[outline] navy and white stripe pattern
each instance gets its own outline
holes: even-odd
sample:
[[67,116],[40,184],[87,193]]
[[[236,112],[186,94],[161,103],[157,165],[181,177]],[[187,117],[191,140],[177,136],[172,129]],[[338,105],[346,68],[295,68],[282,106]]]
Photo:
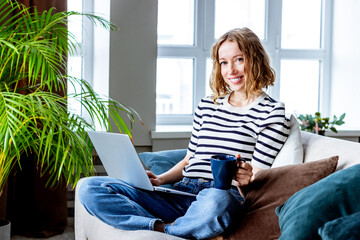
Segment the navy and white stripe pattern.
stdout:
[[285,117],[285,108],[283,103],[276,101],[269,97],[266,93],[262,93],[252,104],[243,108],[235,107],[231,106],[228,102],[229,95],[223,98],[217,100],[218,105],[209,97],[202,99],[195,112],[192,135],[188,147],[188,152],[191,156],[189,163],[183,170],[184,177],[191,177],[212,179],[210,163],[210,157],[216,154],[229,154],[233,155],[240,154],[243,159],[255,166],[264,169],[270,168],[276,156],[286,140],[290,130],[290,120]]

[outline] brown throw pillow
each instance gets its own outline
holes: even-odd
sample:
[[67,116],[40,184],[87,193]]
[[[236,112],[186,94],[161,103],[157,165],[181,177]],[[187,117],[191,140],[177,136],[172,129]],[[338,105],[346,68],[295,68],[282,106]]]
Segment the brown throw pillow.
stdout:
[[246,194],[245,209],[245,214],[241,221],[237,227],[236,231],[231,234],[227,239],[240,239],[253,240],[276,239],[280,237],[280,230],[277,216],[274,209],[282,204],[296,192],[318,181],[334,172],[336,168],[338,160],[338,156],[334,156],[329,158],[297,165],[286,166],[262,171],[257,174],[254,182],[244,190]]

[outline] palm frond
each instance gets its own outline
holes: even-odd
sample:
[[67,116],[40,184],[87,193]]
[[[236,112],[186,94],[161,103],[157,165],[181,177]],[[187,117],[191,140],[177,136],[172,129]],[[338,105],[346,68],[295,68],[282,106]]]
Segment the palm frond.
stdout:
[[[73,78],[62,73],[66,68],[67,64],[64,56],[70,51],[75,51],[79,44],[74,37],[66,28],[68,16],[81,15],[109,30],[117,30],[116,26],[104,19],[92,14],[83,14],[75,12],[60,12],[54,13],[53,9],[39,13],[35,8],[31,13],[28,8],[12,0],[0,0],[0,190],[1,190],[12,168],[16,165],[22,167],[21,155],[35,154],[41,173],[49,175],[48,185],[54,186],[61,182],[75,185],[81,176],[88,176],[94,173],[93,158],[93,147],[87,135],[86,131],[94,128],[94,122],[99,122],[105,128],[114,131],[110,118],[114,121],[117,130],[131,136],[136,116],[141,120],[138,114],[133,110],[114,100],[104,96],[99,96],[85,80]],[[70,112],[67,107],[67,99],[74,99],[80,102],[90,117],[90,121],[76,113]],[[77,84],[81,86],[81,91],[65,97],[57,94],[58,90],[64,92],[67,80],[71,84]]]

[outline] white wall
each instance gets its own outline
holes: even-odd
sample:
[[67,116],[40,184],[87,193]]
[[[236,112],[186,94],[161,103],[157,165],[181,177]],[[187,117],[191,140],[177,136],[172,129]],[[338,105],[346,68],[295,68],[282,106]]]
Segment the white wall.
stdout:
[[345,118],[345,124],[337,129],[353,129],[360,130],[360,44],[360,1],[356,0],[334,0],[333,13],[332,65],[331,107],[331,116],[336,115],[338,116],[345,112],[348,115]]
[[156,86],[155,82],[156,78],[157,38],[157,0],[112,0],[110,18],[113,23],[119,27],[119,31],[114,31],[110,33],[110,71],[109,96],[135,109],[141,116],[147,128],[143,128],[137,121],[134,133],[134,139],[137,146],[151,146],[150,131],[155,130],[155,118]]

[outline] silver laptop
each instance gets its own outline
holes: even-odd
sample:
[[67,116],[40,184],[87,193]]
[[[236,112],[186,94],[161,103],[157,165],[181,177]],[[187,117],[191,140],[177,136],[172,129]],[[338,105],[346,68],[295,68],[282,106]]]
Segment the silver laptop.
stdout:
[[171,193],[192,196],[197,196],[194,194],[180,191],[168,188],[156,186],[152,185],[150,180],[147,175],[145,168],[135,149],[129,136],[125,134],[112,133],[96,131],[88,131],[89,136],[108,175],[113,178],[120,179],[128,183],[134,187],[150,191],[158,191]]

